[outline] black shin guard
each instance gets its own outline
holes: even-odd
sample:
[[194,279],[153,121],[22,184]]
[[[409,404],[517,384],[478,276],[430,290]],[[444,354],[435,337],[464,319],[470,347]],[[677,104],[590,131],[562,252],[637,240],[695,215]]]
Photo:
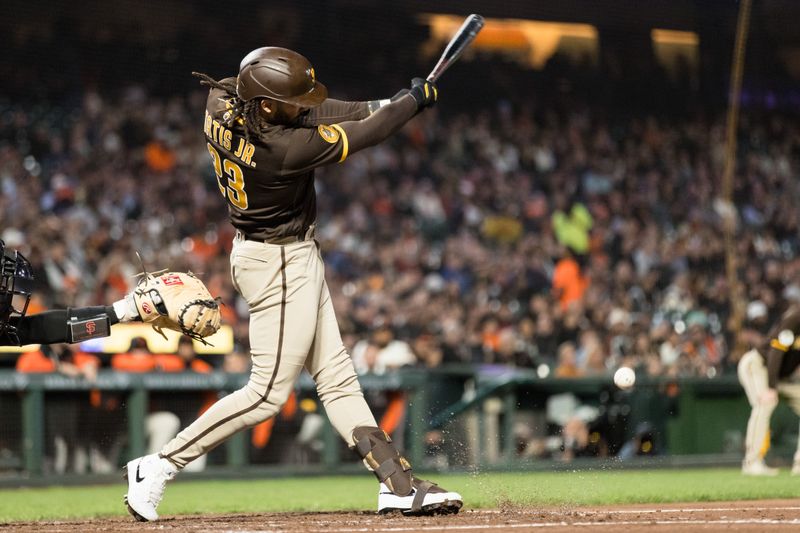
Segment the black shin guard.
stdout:
[[403,457],[399,453],[389,437],[384,431],[377,427],[362,426],[353,429],[353,437],[356,443],[355,449],[367,465],[374,473],[380,482],[384,482],[394,494],[401,496],[408,496],[413,491],[413,480],[410,463]]

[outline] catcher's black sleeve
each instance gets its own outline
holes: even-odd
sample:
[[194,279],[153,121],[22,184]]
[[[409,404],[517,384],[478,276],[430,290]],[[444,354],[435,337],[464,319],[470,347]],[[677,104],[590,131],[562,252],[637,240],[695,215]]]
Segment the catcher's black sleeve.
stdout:
[[119,322],[112,306],[94,306],[82,308],[72,308],[68,310],[52,310],[29,316],[19,317],[12,317],[11,324],[16,326],[20,345],[33,344],[47,344],[71,342],[71,334],[69,324],[70,316],[75,316],[82,319],[86,319],[104,315],[108,317],[110,326]]

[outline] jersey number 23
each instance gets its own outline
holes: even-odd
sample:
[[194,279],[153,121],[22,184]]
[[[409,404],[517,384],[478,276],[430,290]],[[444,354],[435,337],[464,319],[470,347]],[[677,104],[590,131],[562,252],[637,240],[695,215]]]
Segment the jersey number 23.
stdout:
[[207,142],[207,147],[211,156],[220,192],[225,197],[237,208],[243,210],[248,209],[248,199],[245,190],[244,176],[241,168],[238,164],[227,159],[221,159],[219,153],[216,148]]

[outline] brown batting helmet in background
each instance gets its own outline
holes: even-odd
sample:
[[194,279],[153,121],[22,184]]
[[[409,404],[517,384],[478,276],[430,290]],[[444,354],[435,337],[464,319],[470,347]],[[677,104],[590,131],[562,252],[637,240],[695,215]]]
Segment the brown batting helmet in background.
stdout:
[[252,51],[241,61],[236,90],[239,98],[246,101],[256,98],[266,98],[306,108],[320,105],[327,98],[327,88],[316,80],[315,72],[310,62],[302,55],[289,49],[277,47],[262,47]]

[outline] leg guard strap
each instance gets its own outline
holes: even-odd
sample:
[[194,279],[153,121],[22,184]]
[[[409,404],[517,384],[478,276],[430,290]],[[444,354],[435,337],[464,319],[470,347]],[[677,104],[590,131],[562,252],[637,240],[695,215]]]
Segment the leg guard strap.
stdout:
[[410,494],[413,488],[411,470],[411,465],[405,458],[401,456],[389,437],[384,431],[377,427],[362,426],[354,429],[353,436],[355,443],[355,448],[366,464],[381,482],[385,483],[392,492],[400,496],[406,496]]
[[396,473],[403,474],[402,466],[400,470],[398,468],[398,464],[396,460],[392,458],[384,460],[378,467],[372,469],[376,476],[381,482],[386,482],[386,480]]
[[411,508],[412,512],[417,512],[421,511],[422,507],[425,497],[430,490],[436,485],[429,481],[422,480],[414,484],[416,485],[416,492],[413,499]]

